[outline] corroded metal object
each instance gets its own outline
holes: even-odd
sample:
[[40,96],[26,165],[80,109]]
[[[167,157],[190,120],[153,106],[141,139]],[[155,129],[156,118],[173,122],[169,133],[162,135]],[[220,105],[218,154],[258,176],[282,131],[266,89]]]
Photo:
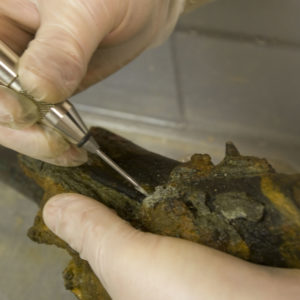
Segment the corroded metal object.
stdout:
[[[19,162],[26,175],[33,179],[44,191],[44,196],[41,202],[41,209],[51,196],[63,192],[76,192],[92,197],[116,210],[118,214],[139,229],[159,234],[179,237],[207,245],[249,261],[272,266],[296,268],[300,268],[300,174],[286,175],[276,173],[265,159],[240,155],[232,143],[226,144],[226,157],[218,165],[214,165],[208,155],[195,154],[188,163],[181,163],[144,150],[128,141],[100,128],[95,128],[93,133],[103,150],[141,183],[144,188],[153,195],[144,199],[140,194],[136,192],[121,178],[95,156],[91,155],[87,164],[73,169],[53,166],[21,155]],[[86,300],[110,299],[87,263],[79,258],[78,254],[71,249],[47,229],[43,222],[40,211],[37,216],[34,225],[29,231],[29,237],[40,243],[54,244],[67,250],[72,256],[72,260],[64,273],[66,287],[71,290],[79,299]],[[31,189],[38,191],[38,187],[31,184]],[[39,197],[39,193],[30,193]]]

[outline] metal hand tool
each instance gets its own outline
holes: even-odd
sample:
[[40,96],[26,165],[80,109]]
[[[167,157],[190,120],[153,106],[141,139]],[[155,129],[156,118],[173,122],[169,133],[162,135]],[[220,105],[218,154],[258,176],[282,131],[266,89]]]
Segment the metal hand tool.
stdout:
[[66,138],[71,143],[83,148],[89,152],[97,154],[102,159],[135,187],[135,189],[146,196],[148,196],[147,192],[125,171],[106,155],[100,148],[100,147],[93,137],[89,134],[89,130],[82,120],[79,114],[71,103],[67,100],[61,103],[53,105],[47,103],[34,101],[31,97],[24,92],[18,78],[17,67],[19,59],[18,55],[11,50],[7,45],[0,40],[0,84],[1,84],[19,93],[23,94],[33,101],[37,106],[41,114],[40,122],[52,127]]

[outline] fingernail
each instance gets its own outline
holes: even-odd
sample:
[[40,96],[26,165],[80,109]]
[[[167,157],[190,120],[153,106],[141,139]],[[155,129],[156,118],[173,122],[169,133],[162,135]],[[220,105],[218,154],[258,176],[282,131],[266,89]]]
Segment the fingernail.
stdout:
[[64,154],[54,158],[50,159],[45,159],[46,162],[56,165],[63,166],[72,167],[76,167],[81,165],[87,162],[88,158],[87,152],[83,149],[80,149],[76,147],[71,145],[70,149],[64,153]]
[[24,128],[29,127],[35,123],[39,118],[39,112],[36,105],[33,101],[21,94],[19,94],[10,89],[6,87],[0,86],[0,123],[4,126],[10,127],[16,129]]
[[[73,81],[64,78],[64,73],[69,74],[70,72],[66,71],[71,67],[64,65],[64,62],[58,61],[48,61],[52,58],[47,56],[49,55],[42,56],[41,53],[33,57],[33,53],[29,54],[25,53],[21,59],[19,65],[19,76],[20,82],[24,90],[36,100],[39,101],[43,101],[51,103],[57,103],[66,99],[73,91],[76,88],[77,82],[73,83]],[[72,72],[70,77],[74,77],[74,72]]]
[[67,194],[60,194],[49,199],[45,206],[43,210],[43,218],[46,225],[55,233],[56,233],[57,224],[59,223],[62,215],[62,209],[66,206],[69,201],[72,201],[71,197]]

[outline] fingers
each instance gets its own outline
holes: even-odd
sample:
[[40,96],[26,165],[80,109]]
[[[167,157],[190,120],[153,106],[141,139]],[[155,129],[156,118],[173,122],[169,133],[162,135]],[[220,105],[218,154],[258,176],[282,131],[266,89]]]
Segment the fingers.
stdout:
[[[189,247],[190,243],[175,239],[171,239],[145,233],[135,230],[108,208],[92,199],[76,194],[63,194],[50,199],[44,209],[43,215],[46,225],[57,235],[68,243],[74,249],[79,252],[81,257],[87,260],[98,277],[113,299],[165,299],[169,297],[173,299],[197,299],[190,297],[186,298],[185,294],[189,288],[186,282],[195,275],[196,268],[192,267],[186,279],[179,276],[186,268],[184,264],[195,265],[192,259],[195,249]],[[195,290],[190,293],[194,296]]]
[[[113,211],[92,199],[76,194],[63,194],[55,197],[48,201],[44,209],[43,215],[46,225],[57,235],[64,240],[74,249],[80,253],[81,258],[86,259],[90,264],[94,271],[111,295],[113,295],[114,291],[118,284],[118,277],[112,278],[111,271],[115,269],[112,263],[116,256],[121,255],[122,250],[127,243],[130,247],[132,238],[137,231],[130,226],[116,215]],[[119,272],[124,275],[124,271],[119,264]],[[126,293],[123,298],[126,299]]]
[[71,0],[66,1],[56,0],[51,1],[45,0],[36,1],[41,20],[41,24],[33,41],[29,44],[29,48],[25,52],[20,61],[19,68],[20,80],[25,90],[37,100],[56,103],[66,99],[73,93],[86,73],[87,65],[92,55],[99,43],[107,33],[111,31],[114,26],[115,19],[112,11],[110,1],[106,1],[90,0],[89,1]]
[[115,72],[120,69],[131,61],[141,53],[145,48],[143,40],[137,39],[130,43],[126,43],[116,46],[101,48],[97,49],[94,54],[89,64],[87,74],[78,87],[77,92],[81,91],[98,82],[102,80]]
[[21,94],[19,94],[10,89],[0,85],[0,125],[16,129],[28,128],[29,127],[39,120],[39,116],[40,114],[36,105],[29,99]]
[[125,232],[133,230],[126,222],[121,219],[111,210],[98,202],[97,201],[81,195],[75,194],[63,194],[57,196],[50,200],[49,200],[44,209],[44,219],[47,225],[55,234],[62,238],[75,250],[80,253],[81,257],[91,262],[94,266],[97,265],[99,246],[104,243],[106,239],[110,239],[117,238]]
[[79,149],[65,141],[60,135],[50,128],[35,125],[31,127],[23,130],[16,130],[0,126],[0,144],[6,147],[31,157],[57,165],[66,166],[77,166],[87,162],[87,154],[83,149]]
[[101,43],[100,47],[95,52],[89,64],[87,73],[83,80],[80,84],[77,91],[81,91],[110,75],[118,70],[131,61],[149,47],[157,45],[164,41],[171,33],[176,24],[178,18],[184,7],[184,0],[170,1],[143,1],[134,2],[134,8],[129,6],[127,10],[126,17],[118,28],[104,39]]
[[76,194],[62,194],[50,199],[44,208],[43,216],[47,226],[74,249],[79,252],[82,258],[87,260],[112,298],[113,299],[149,300],[182,299],[262,299],[287,299],[287,290],[290,298],[296,298],[299,293],[299,272],[293,273],[290,277],[278,270],[254,265],[213,249],[183,240],[144,233],[135,230],[108,208],[92,199]]

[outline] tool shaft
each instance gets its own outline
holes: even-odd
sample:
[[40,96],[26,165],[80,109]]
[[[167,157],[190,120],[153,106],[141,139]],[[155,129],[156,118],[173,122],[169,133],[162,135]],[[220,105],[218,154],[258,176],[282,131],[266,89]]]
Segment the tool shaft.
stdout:
[[[31,100],[36,104],[40,111],[41,115],[41,122],[55,129],[71,143],[83,148],[92,153],[95,153],[129,182],[135,187],[135,189],[146,196],[148,195],[146,191],[128,174],[113,161],[104,153],[100,149],[99,145],[93,138],[89,136],[88,129],[75,108],[68,100],[58,104],[52,105],[45,103],[41,103]],[[9,47],[0,40],[0,84],[1,84],[19,93],[23,93],[25,94],[18,79],[17,66],[19,58]],[[32,99],[29,95],[28,99]]]
[[133,185],[137,191],[138,191],[146,196],[148,196],[148,194],[132,177],[125,171],[121,168],[112,160],[103,152],[99,149],[97,151],[96,149],[96,154],[103,160],[111,167],[116,171],[123,177]]

